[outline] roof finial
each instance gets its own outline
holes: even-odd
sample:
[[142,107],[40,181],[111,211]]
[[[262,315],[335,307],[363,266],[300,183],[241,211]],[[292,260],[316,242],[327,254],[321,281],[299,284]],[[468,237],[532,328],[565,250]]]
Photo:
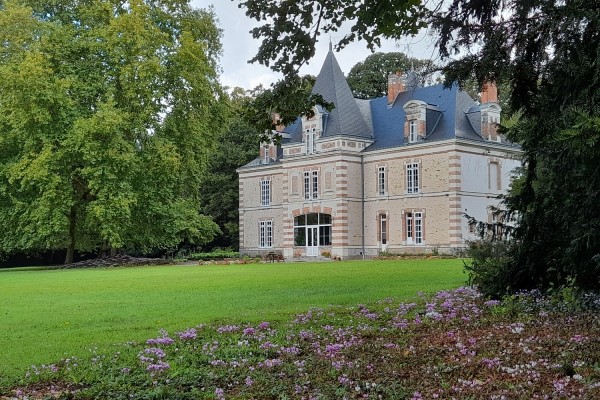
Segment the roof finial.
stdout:
[[330,36],[329,47],[329,52],[332,52],[332,41]]

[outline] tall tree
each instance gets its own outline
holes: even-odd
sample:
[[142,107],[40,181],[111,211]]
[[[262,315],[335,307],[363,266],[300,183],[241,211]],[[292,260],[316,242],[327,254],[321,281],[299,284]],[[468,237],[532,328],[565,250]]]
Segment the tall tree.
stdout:
[[210,215],[219,226],[221,231],[207,247],[231,247],[235,249],[239,249],[239,187],[236,169],[258,157],[260,132],[244,118],[245,112],[253,99],[249,94],[240,88],[235,88],[232,94],[232,115],[226,129],[217,136],[217,145],[210,159],[209,166],[209,172],[203,177],[200,193],[203,214]]
[[172,0],[145,1],[141,0],[25,2],[0,1],[0,196],[0,250],[5,252],[67,249],[66,262],[72,262],[75,250],[88,251],[103,248],[145,251],[174,247],[184,239],[192,241],[209,241],[218,229],[213,222],[199,213],[198,190],[215,134],[224,126],[226,103],[217,76],[220,31],[216,28],[213,13],[193,9],[184,1]]
[[433,71],[435,65],[430,61],[411,58],[400,52],[394,52],[384,53],[378,52],[368,56],[364,61],[359,62],[352,67],[348,74],[347,80],[355,98],[368,99],[375,98],[387,95],[388,81],[388,75],[399,71],[405,73],[411,70],[416,73],[419,79],[420,83],[424,83]]
[[[353,17],[351,34],[340,42],[341,47],[356,38],[366,40],[369,46],[377,45],[377,36],[395,38],[427,22],[438,35],[437,45],[443,58],[456,57],[444,67],[447,83],[475,76],[479,84],[488,81],[508,82],[510,86],[510,108],[517,111],[506,130],[512,140],[521,144],[524,152],[524,178],[506,201],[510,213],[518,219],[514,237],[518,245],[506,265],[507,288],[560,285],[574,282],[580,286],[600,288],[600,206],[596,199],[600,191],[599,169],[600,159],[600,9],[595,2],[583,0],[511,0],[503,1],[451,0],[435,3],[435,9],[426,10],[425,6],[433,3],[414,1],[388,2],[362,2],[324,1],[299,1],[302,12],[288,6],[285,14],[278,14],[274,7],[280,2],[269,0],[241,1],[250,17],[270,21],[253,31],[255,37],[262,37],[263,41],[255,60],[291,75],[297,66],[313,55],[318,29],[333,29]],[[400,30],[390,31],[390,21],[398,23]],[[366,15],[360,12],[372,7]]]

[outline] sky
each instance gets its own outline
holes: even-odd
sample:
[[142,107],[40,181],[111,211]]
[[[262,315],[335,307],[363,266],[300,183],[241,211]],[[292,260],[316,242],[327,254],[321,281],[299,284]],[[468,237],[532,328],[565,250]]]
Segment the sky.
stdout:
[[[245,89],[252,89],[261,84],[268,86],[283,77],[260,64],[249,64],[248,62],[256,53],[260,44],[259,40],[254,40],[249,32],[257,23],[246,16],[243,9],[238,9],[239,0],[192,0],[191,5],[196,8],[206,8],[213,4],[220,27],[223,31],[222,43],[223,47],[223,53],[220,62],[222,68],[221,81],[222,85],[230,87],[241,87]],[[416,38],[408,38],[402,42],[382,41],[382,47],[376,51],[387,52],[402,52],[411,57],[422,59],[428,59],[433,57],[434,49],[431,38],[424,32]],[[349,45],[335,55],[344,74],[348,73],[353,66],[371,54],[365,43],[358,42]],[[328,51],[329,37],[322,35],[318,43],[314,59],[307,65],[301,68],[300,73],[317,75]],[[343,33],[335,31],[330,38],[334,44],[343,37]]]

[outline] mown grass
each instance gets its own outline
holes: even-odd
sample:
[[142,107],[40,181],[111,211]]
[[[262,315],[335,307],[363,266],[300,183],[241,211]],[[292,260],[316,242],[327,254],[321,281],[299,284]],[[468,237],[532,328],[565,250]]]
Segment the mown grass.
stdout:
[[292,263],[278,264],[147,267],[112,269],[1,271],[0,276],[1,287],[0,294],[0,383],[14,381],[27,366],[52,362],[67,356],[86,356],[91,348],[109,352],[113,344],[142,340],[154,336],[161,327],[171,331],[213,321],[257,322],[261,320],[282,321],[311,307],[321,307],[329,305],[352,305],[392,296],[397,299],[410,299],[419,291],[427,293],[460,286],[465,280],[460,259],[361,261],[326,263]]

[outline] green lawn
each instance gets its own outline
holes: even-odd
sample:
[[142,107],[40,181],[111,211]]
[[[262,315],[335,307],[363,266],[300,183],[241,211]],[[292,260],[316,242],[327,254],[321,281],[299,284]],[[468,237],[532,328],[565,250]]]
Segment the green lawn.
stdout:
[[109,350],[112,344],[155,337],[160,328],[174,331],[204,323],[218,321],[256,322],[262,320],[274,321],[288,319],[291,314],[304,311],[312,306],[349,305],[391,297],[408,300],[419,291],[430,292],[460,286],[465,282],[461,259],[435,260],[357,261],[322,263],[289,263],[221,266],[170,266],[111,269],[63,270],[0,270],[0,378],[14,378],[30,365],[53,362],[70,355],[84,356],[96,345],[100,351]]

